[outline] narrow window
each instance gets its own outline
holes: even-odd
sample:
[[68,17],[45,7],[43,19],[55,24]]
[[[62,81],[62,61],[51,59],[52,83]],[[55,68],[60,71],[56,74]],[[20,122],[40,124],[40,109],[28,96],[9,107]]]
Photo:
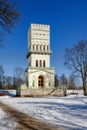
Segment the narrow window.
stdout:
[[38,45],[36,45],[36,50],[38,50]]
[[36,60],[36,67],[38,67],[38,60]]
[[34,49],[34,44],[33,46],[33,51]]
[[42,67],[42,61],[40,59],[40,67]]
[[49,46],[47,46],[47,50],[49,50]]
[[40,46],[40,50],[42,50],[41,44]]
[[45,60],[43,60],[43,67],[45,67]]
[[45,51],[45,46],[43,46],[43,50]]

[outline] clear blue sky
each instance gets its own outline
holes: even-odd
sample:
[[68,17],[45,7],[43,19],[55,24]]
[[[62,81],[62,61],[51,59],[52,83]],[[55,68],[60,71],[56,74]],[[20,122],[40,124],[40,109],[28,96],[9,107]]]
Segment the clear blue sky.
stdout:
[[26,52],[27,54],[27,33],[30,23],[36,23],[45,24],[49,24],[51,27],[51,49],[53,52],[53,54],[51,56],[51,66],[53,66],[55,67],[55,71],[59,76],[63,73],[65,73],[67,76],[70,72],[64,67],[64,59],[63,57],[65,48],[70,47],[71,47],[76,43],[83,39],[87,39],[87,0],[12,0],[19,4],[19,11],[20,11],[22,15],[20,24],[17,25],[16,28],[13,29],[13,33],[11,34],[7,34],[6,32],[4,42],[6,46],[4,49],[0,48],[0,64],[2,64],[4,68],[5,72],[5,75],[13,75],[13,71],[15,67],[21,67],[24,69],[26,69],[27,65]]

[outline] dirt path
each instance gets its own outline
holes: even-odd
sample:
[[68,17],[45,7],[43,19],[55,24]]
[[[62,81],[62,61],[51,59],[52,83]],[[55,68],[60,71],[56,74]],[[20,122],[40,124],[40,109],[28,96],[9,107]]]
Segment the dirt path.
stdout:
[[57,128],[53,126],[52,126],[49,124],[44,123],[41,121],[37,119],[27,115],[19,111],[18,110],[11,107],[1,102],[0,103],[0,108],[6,112],[6,114],[10,117],[8,118],[12,117],[10,118],[15,118],[16,119],[17,127],[16,126],[15,130],[61,130]]

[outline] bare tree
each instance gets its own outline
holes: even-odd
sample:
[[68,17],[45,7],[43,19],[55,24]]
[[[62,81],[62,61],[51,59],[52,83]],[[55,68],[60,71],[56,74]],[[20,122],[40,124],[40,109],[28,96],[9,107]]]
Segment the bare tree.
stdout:
[[84,41],[81,41],[76,45],[72,48],[67,48],[65,51],[65,58],[64,56],[65,60],[65,63],[64,63],[66,67],[70,70],[72,70],[72,71],[74,75],[81,78],[82,79],[83,87],[84,95],[87,95],[86,80],[87,77],[86,72],[87,58],[87,41],[86,40],[82,40]]
[[2,65],[0,65],[0,87],[4,86],[3,85],[3,82],[4,70]]
[[12,77],[10,76],[5,76],[5,87],[6,89],[10,89],[10,88],[12,85]]
[[57,73],[55,76],[55,87],[57,88],[59,85],[59,81]]
[[[20,14],[17,10],[17,4],[15,4],[10,0],[0,0],[0,28],[1,28],[9,32],[11,32],[11,30],[17,23],[19,19]],[[0,36],[0,43],[1,43],[2,43],[2,39]],[[1,35],[3,33],[1,32],[0,32]],[[1,44],[0,45],[3,45]]]
[[75,89],[76,88],[75,83],[75,76],[74,75],[70,75],[68,81],[68,89],[72,89],[73,90],[73,94]]
[[67,80],[67,76],[66,78],[65,74],[62,74],[60,77],[60,84],[62,85],[66,85],[67,86],[68,81]]
[[20,87],[20,86],[23,82],[23,76],[24,72],[22,68],[20,67],[16,67],[14,70],[14,82],[16,86],[16,87]]
[[66,78],[65,74],[62,74],[62,76],[60,76],[60,85],[61,85],[63,89],[64,95],[65,97],[67,94],[67,83],[68,85],[67,76]]

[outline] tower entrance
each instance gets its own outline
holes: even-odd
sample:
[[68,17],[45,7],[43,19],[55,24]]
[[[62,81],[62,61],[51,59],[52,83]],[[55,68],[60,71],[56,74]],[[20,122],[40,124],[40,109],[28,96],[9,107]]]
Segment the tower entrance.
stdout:
[[38,79],[38,86],[39,88],[43,88],[44,86],[44,78],[41,76],[39,76]]

